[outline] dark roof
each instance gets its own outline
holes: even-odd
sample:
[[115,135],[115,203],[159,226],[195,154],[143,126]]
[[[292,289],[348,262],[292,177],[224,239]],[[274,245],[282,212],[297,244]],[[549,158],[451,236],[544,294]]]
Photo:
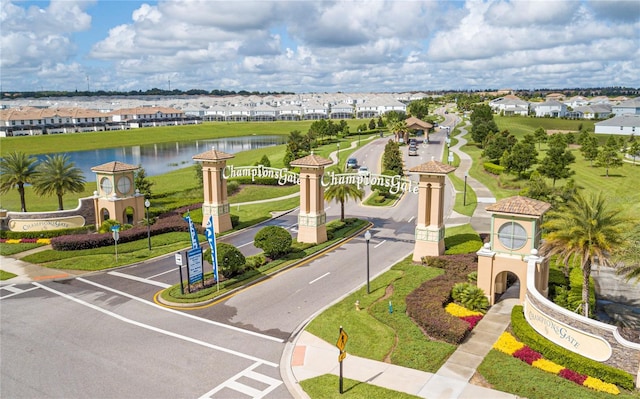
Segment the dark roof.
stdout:
[[521,196],[512,197],[506,198],[486,207],[486,210],[490,212],[528,215],[535,216],[542,216],[546,211],[550,209],[551,204],[541,201]]
[[192,159],[196,161],[215,161],[227,159],[230,159],[234,157],[234,155],[226,153],[219,151],[212,147],[212,149],[210,150],[193,156]]
[[455,167],[438,161],[435,161],[432,157],[432,160],[412,168],[409,171],[411,172],[433,174],[447,174],[455,170]]
[[305,166],[309,167],[310,166],[315,167],[331,165],[333,162],[330,160],[319,156],[312,153],[309,155],[291,162],[290,163],[291,166],[297,166],[295,167]]
[[117,161],[113,161],[97,166],[90,168],[94,172],[119,172],[139,170],[139,166],[132,165],[125,163]]

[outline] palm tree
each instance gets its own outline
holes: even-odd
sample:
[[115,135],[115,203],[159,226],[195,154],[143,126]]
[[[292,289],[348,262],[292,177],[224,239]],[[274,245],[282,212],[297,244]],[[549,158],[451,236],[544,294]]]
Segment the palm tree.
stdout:
[[58,155],[48,156],[37,166],[37,173],[33,183],[35,192],[39,195],[50,195],[55,194],[58,198],[58,210],[63,210],[63,195],[67,193],[79,193],[83,191],[85,180],[81,169],[76,167],[74,162],[70,162],[68,155]]
[[617,253],[615,258],[618,263],[617,266],[618,268],[617,273],[624,276],[627,281],[634,280],[635,284],[640,283],[640,223],[635,221],[635,227],[626,233],[625,244],[622,249],[622,250]]
[[[358,188],[356,184],[350,183],[339,183],[330,185],[324,192],[324,199],[329,202],[333,200],[341,205],[341,221],[344,221],[345,217],[344,204],[350,199],[362,200],[364,193],[363,189]],[[342,168],[335,167],[331,169],[337,174],[346,174],[345,170]]]
[[0,160],[0,193],[5,193],[12,189],[17,188],[20,196],[21,208],[21,212],[27,212],[25,200],[25,194],[24,185],[31,183],[36,171],[36,165],[37,159],[20,152],[14,152],[9,154]]
[[612,255],[623,247],[625,239],[625,232],[629,230],[631,220],[623,215],[619,210],[610,206],[602,192],[596,195],[585,196],[581,192],[577,192],[568,202],[564,208],[549,213],[546,222],[541,226],[548,232],[540,248],[542,253],[549,256],[560,255],[565,265],[568,266],[570,260],[579,261],[583,273],[582,294],[583,314],[588,317],[589,284],[592,265],[613,267]]

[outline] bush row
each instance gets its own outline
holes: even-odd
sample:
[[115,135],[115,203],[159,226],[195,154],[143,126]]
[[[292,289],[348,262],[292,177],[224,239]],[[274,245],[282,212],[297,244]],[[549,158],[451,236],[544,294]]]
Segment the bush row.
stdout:
[[499,175],[503,173],[505,169],[504,166],[497,165],[489,162],[488,162],[483,163],[484,170],[488,172],[495,175]]
[[[69,235],[52,238],[51,243],[53,249],[61,251],[78,250],[89,249],[113,245],[113,238],[112,233],[105,233],[101,234],[95,234]],[[179,231],[188,232],[188,225],[181,216],[177,215],[172,216],[160,219],[154,224],[150,226],[151,235],[155,235],[160,234]],[[118,243],[125,243],[140,240],[146,238],[148,233],[146,226],[137,226],[120,232]]]
[[451,290],[455,284],[466,279],[467,275],[476,269],[476,254],[471,254],[440,257],[423,257],[423,264],[444,269],[445,273],[424,283],[406,297],[407,313],[412,319],[429,337],[447,342],[456,345],[462,342],[468,333],[468,323],[446,312],[445,305],[451,301]]
[[95,231],[95,225],[88,225],[81,227],[77,228],[61,229],[55,230],[35,231],[27,232],[5,231],[0,231],[0,238],[7,239],[27,239],[50,238],[66,235],[77,234],[84,234]]
[[562,364],[566,367],[582,374],[584,374],[612,383],[629,390],[634,390],[635,385],[633,376],[621,370],[584,357],[552,343],[534,330],[525,319],[522,306],[518,305],[513,308],[511,316],[511,326],[514,333],[522,342],[548,359],[554,362]]

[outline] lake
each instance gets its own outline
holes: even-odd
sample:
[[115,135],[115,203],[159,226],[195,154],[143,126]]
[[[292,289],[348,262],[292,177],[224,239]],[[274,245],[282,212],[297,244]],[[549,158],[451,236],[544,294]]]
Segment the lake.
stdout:
[[[208,151],[213,147],[217,150],[227,153],[233,154],[244,151],[268,147],[286,143],[288,136],[252,136],[190,141],[167,143],[139,146],[118,147],[105,149],[59,153],[68,155],[71,161],[83,171],[86,181],[92,181],[95,177],[95,173],[90,170],[93,167],[114,161],[122,162],[133,165],[141,165],[145,170],[147,176],[160,175],[178,169],[188,167],[194,163],[192,159],[194,155]],[[43,159],[46,155],[35,155],[39,160]]]

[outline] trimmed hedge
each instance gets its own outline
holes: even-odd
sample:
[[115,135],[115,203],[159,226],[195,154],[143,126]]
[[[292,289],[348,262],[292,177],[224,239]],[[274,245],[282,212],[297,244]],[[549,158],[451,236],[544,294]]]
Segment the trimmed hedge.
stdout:
[[38,231],[27,232],[5,231],[0,231],[0,238],[11,239],[24,239],[51,238],[65,235],[78,234],[84,234],[95,231],[95,225],[88,225],[83,227],[75,228],[52,230]]
[[[112,233],[104,233],[102,234],[93,234],[69,235],[52,238],[51,245],[54,250],[64,251],[88,249],[113,245],[113,238]],[[163,234],[164,233],[180,231],[188,232],[188,225],[181,216],[176,215],[160,219],[154,224],[150,226],[151,235]],[[118,243],[125,243],[139,240],[147,238],[148,231],[146,226],[137,226],[120,232]]]
[[523,343],[541,354],[547,359],[560,364],[579,373],[588,375],[619,386],[632,391],[635,389],[635,383],[632,375],[621,370],[584,357],[554,344],[534,330],[526,320],[521,305],[518,305],[513,308],[511,316],[511,326],[514,333]]
[[505,171],[505,167],[503,166],[497,165],[490,162],[486,162],[482,164],[486,172],[488,172],[495,175],[499,175],[503,173]]
[[466,276],[471,272],[477,269],[477,258],[475,254],[436,257],[423,257],[423,264],[438,265],[445,269],[445,273],[424,283],[406,297],[407,314],[429,337],[447,342],[456,345],[462,342],[468,333],[468,323],[446,312],[445,305],[451,301],[451,290],[456,283],[466,280]]

